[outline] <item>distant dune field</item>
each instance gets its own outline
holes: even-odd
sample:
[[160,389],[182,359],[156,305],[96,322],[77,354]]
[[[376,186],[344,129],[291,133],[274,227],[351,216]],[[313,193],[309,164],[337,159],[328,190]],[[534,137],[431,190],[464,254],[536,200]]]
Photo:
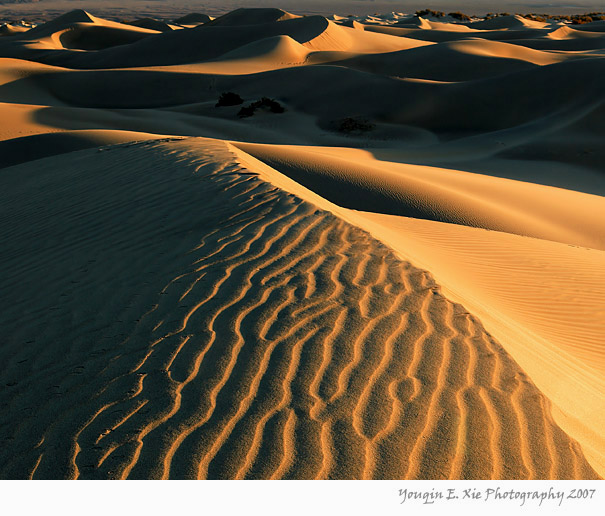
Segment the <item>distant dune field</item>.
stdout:
[[78,9],[37,25],[3,24],[0,33],[0,302],[0,406],[0,479],[599,479],[605,474],[605,151],[605,21],[532,20],[518,15],[468,20],[429,15],[305,16],[265,8],[237,10],[217,17],[198,12],[174,19],[141,18],[112,21]]

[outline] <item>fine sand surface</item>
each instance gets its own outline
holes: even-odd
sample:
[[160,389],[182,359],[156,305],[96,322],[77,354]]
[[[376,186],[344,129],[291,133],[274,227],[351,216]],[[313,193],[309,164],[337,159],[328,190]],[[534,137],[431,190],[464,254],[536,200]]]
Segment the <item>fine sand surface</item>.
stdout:
[[[532,21],[516,16],[459,24],[395,15],[369,19],[294,15],[278,9],[242,9],[215,19],[200,13],[170,21],[141,17],[118,23],[78,9],[30,29],[6,24],[0,33],[0,221],[0,323],[4,331],[0,346],[0,477],[7,479],[119,478],[486,479],[591,479],[605,476],[605,217],[605,32],[598,23],[580,27]],[[285,109],[258,108],[248,117],[237,116],[241,108],[267,96]],[[241,95],[244,104],[216,107],[220,94],[230,91]]]

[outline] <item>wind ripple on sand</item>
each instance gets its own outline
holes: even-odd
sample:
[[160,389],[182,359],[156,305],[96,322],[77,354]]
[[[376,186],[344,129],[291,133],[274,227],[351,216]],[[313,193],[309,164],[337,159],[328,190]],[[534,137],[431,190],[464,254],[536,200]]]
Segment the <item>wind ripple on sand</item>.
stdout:
[[[48,178],[38,200],[22,205],[22,220],[31,223],[46,195],[55,195],[57,188],[75,201],[64,209],[63,237],[45,242],[45,252],[20,263],[10,262],[15,278],[39,279],[47,260],[57,260],[66,252],[82,261],[118,244],[128,253],[119,266],[83,278],[85,296],[64,299],[54,319],[45,312],[22,319],[29,328],[13,327],[5,320],[10,336],[0,358],[9,365],[1,380],[6,381],[26,352],[36,356],[25,377],[2,394],[0,438],[13,442],[10,452],[0,451],[0,473],[3,478],[431,478],[596,478],[577,445],[553,423],[548,401],[473,315],[444,298],[429,274],[402,261],[369,234],[264,181],[238,165],[226,144],[199,139],[121,145],[54,158],[52,170],[63,169],[62,177]],[[100,347],[82,320],[62,318],[73,309],[70,302],[119,318],[119,345]],[[136,279],[153,265],[148,287],[117,278],[128,270]],[[38,286],[59,290],[76,277],[68,273]],[[110,280],[119,292],[107,300],[95,292],[99,285]],[[27,408],[36,415],[12,429],[17,413]],[[38,177],[24,165],[4,170],[15,173]],[[3,225],[16,238],[33,238]],[[116,168],[125,184],[115,189]],[[163,215],[170,227],[158,234]],[[22,340],[32,334],[38,337],[24,346]],[[76,239],[83,227],[89,239]],[[134,300],[128,308],[119,305],[126,299]]]

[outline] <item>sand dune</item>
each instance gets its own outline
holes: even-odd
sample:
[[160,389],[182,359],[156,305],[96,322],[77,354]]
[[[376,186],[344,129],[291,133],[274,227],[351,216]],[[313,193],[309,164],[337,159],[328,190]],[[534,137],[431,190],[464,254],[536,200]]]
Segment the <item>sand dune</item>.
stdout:
[[251,9],[241,8],[228,13],[213,20],[206,22],[214,26],[218,25],[223,26],[256,25],[294,19],[300,17],[277,8],[265,8]]
[[144,18],[138,19],[127,23],[137,27],[144,28],[160,32],[164,32],[173,30],[177,30],[181,28],[180,26],[170,24],[150,18]]
[[[569,58],[563,55],[548,53],[529,49],[508,43],[470,39],[465,41],[448,42],[438,45],[423,46],[412,50],[357,56],[336,63],[352,68],[373,73],[394,76],[419,78],[437,81],[456,82],[480,79],[492,76],[497,76],[560,62]],[[443,63],[438,67],[433,66],[436,61]]]
[[605,148],[605,35],[601,21],[578,26],[512,16],[468,23],[402,14],[342,17],[298,16],[279,9],[240,9],[222,16],[168,14],[161,21],[133,12],[128,25],[77,9],[32,28],[3,24],[0,33],[0,220],[1,364],[0,439],[11,444],[0,449],[0,478],[409,479],[591,479],[605,476],[604,418],[605,266]]
[[68,25],[76,23],[104,23],[102,19],[94,16],[82,9],[75,9],[67,13],[66,13],[38,26],[33,28],[29,31],[29,35],[37,35],[44,36],[49,35],[63,28]]
[[546,37],[553,39],[574,39],[581,38],[579,39],[590,38],[602,38],[603,35],[598,32],[592,32],[587,29],[582,30],[577,28],[572,28],[568,26],[562,26],[548,33]]
[[392,25],[396,27],[402,26],[400,27],[411,27],[423,29],[430,29],[431,25],[429,21],[421,16],[416,16],[418,17],[414,17],[407,19],[399,20]]
[[[578,447],[553,423],[547,400],[475,318],[443,297],[428,274],[396,259],[392,252],[361,230],[257,178],[255,173],[239,167],[225,144],[195,140],[134,144],[80,152],[69,157],[46,158],[45,167],[6,168],[1,180],[16,185],[11,176],[22,177],[12,194],[24,227],[2,228],[16,234],[6,263],[14,272],[4,288],[21,290],[13,305],[1,311],[7,323],[30,302],[24,284],[45,288],[44,308],[25,311],[2,355],[11,363],[9,405],[35,415],[37,424],[29,427],[27,416],[10,431],[17,453],[2,457],[2,476],[16,478],[566,478],[595,476]],[[43,347],[67,327],[77,332],[64,350],[70,360],[47,369],[53,354],[31,356],[32,346]],[[63,244],[44,237],[32,247],[28,227],[61,228]],[[66,255],[79,278],[58,271],[49,276],[44,264]],[[108,275],[121,284],[120,291],[108,297],[103,288]],[[30,197],[28,185],[31,181],[46,184],[40,196]],[[80,202],[63,206],[48,202],[58,194]],[[44,221],[32,226],[42,206],[49,207]],[[108,205],[107,192],[115,192],[116,180],[124,186]],[[35,331],[40,318],[46,322],[44,335]],[[112,233],[96,230],[119,222]],[[97,344],[91,348],[87,336],[92,330]],[[40,170],[60,170],[61,174],[40,174]],[[26,249],[31,259],[18,263]],[[78,238],[83,230],[90,236],[82,242]],[[150,263],[149,252],[160,258]]]
[[309,55],[310,51],[304,46],[289,36],[285,35],[281,35],[255,41],[220,56],[217,60],[220,63],[227,61],[225,69],[233,70],[234,63],[231,61],[238,61],[237,66],[238,73],[246,72],[246,68],[253,64],[255,71],[261,72],[272,68],[273,62],[275,68],[282,68],[288,65],[300,65],[305,63]]
[[[605,464],[605,444],[600,431],[605,421],[598,415],[604,412],[602,369],[604,362],[602,343],[605,336],[605,326],[602,322],[605,304],[605,281],[598,272],[603,269],[603,251],[484,230],[405,217],[343,209],[304,187],[295,175],[296,182],[246,153],[239,153],[238,161],[261,172],[261,177],[333,212],[370,233],[393,248],[400,257],[434,272],[440,284],[445,286],[447,295],[479,314],[491,333],[505,343],[505,347],[555,403],[557,419],[564,429],[581,442],[594,467],[601,472]],[[237,144],[238,148],[257,151],[258,146]],[[582,397],[583,403],[577,404],[578,396]],[[291,170],[280,167],[288,175]]]
[[467,26],[474,29],[487,30],[500,30],[526,28],[539,29],[546,27],[547,23],[530,20],[518,15],[510,15],[506,16],[500,16],[493,18],[469,23]]
[[346,51],[364,53],[376,53],[414,48],[423,44],[403,38],[399,38],[395,39],[388,35],[366,32],[351,28],[338,25],[321,17],[321,24],[323,29],[316,37],[304,42],[306,47],[316,51]]
[[136,32],[144,34],[150,32],[145,30],[138,30],[129,25],[115,22],[96,17],[81,9],[77,9],[44,24],[35,27],[20,35],[20,38],[27,40],[38,40],[42,38],[51,37],[56,34],[60,34],[68,30],[75,31],[77,34],[86,33],[87,30],[93,33],[97,31],[101,32],[102,28],[107,32],[111,33],[115,39],[119,40],[122,36],[120,31],[126,34]]
[[[281,35],[288,36],[314,51],[329,51],[382,52],[416,47],[425,43],[384,35],[360,32],[348,27],[342,27],[320,16],[298,17],[286,17],[282,20],[267,20],[256,23],[222,23],[220,18],[186,31],[179,30],[160,33],[146,29],[100,20],[93,17],[83,27],[79,22],[80,18],[86,19],[89,15],[83,11],[75,11],[64,19],[55,20],[24,33],[23,37],[35,38],[49,37],[56,46],[64,31],[69,30],[67,34],[74,32],[73,39],[93,41],[83,50],[102,50],[94,55],[80,52],[53,54],[36,52],[44,42],[29,47],[6,45],[5,56],[23,58],[73,68],[121,68],[197,62],[213,59],[258,40]],[[109,45],[112,36],[117,45]],[[155,38],[146,38],[151,34],[155,34]],[[91,47],[96,41],[96,48]]]
[[209,15],[205,14],[197,13],[190,13],[174,20],[174,23],[185,25],[197,25],[209,22],[213,19]]
[[471,30],[461,29],[459,25],[455,25],[452,27],[447,24],[442,28],[438,30],[426,30],[432,28],[428,22],[424,27],[418,27],[391,25],[366,25],[365,30],[373,32],[387,34],[423,41],[440,43],[441,42],[463,40],[476,37],[486,40],[511,41],[523,39],[532,39],[542,37],[548,33],[548,29],[539,30],[527,28],[512,29],[506,30]]
[[[121,28],[89,26],[85,25],[76,25],[65,31],[61,32],[58,36],[59,47],[64,49],[73,50],[100,50],[111,47],[125,45],[138,41],[143,38],[149,36],[150,32],[142,32],[139,30],[128,31]],[[155,29],[153,33],[158,32]]]
[[0,36],[11,36],[19,33],[24,32],[28,29],[24,27],[11,25],[12,24],[4,24],[0,26]]

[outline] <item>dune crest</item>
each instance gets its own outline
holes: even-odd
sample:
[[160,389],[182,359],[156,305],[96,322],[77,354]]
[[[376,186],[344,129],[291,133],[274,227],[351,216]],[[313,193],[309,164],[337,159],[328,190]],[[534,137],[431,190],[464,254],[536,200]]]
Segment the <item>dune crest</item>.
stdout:
[[275,8],[239,8],[213,20],[204,22],[214,26],[227,26],[250,25],[256,25],[300,18],[299,16],[287,12],[281,9]]

